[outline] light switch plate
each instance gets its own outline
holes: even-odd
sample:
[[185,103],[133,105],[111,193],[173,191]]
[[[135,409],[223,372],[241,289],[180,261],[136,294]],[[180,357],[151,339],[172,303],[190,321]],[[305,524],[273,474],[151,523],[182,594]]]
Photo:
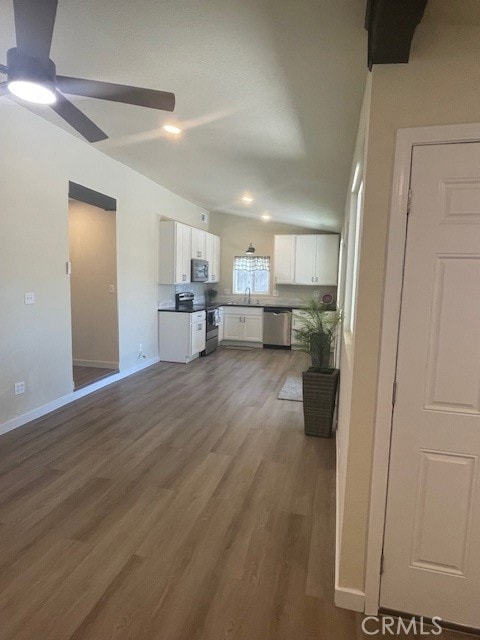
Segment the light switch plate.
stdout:
[[108,291],[109,289],[109,293],[114,294],[115,292],[115,285],[113,284],[109,284]]
[[34,304],[35,302],[35,296],[34,292],[29,292],[24,294],[24,298],[25,304]]

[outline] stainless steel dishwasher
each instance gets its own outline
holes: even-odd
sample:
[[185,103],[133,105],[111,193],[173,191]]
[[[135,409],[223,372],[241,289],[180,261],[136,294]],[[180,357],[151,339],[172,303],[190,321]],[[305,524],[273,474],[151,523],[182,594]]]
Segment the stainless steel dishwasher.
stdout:
[[263,343],[264,348],[282,348],[287,349],[291,348],[291,332],[292,314],[291,310],[280,307],[264,307],[264,314]]

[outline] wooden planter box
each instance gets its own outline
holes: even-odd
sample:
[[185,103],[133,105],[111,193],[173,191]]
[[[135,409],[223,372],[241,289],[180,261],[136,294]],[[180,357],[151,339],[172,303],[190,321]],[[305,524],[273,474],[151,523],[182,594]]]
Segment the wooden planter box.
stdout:
[[303,380],[303,396],[304,428],[306,435],[309,435],[330,438],[332,433],[335,404],[338,387],[340,370],[336,369],[329,369],[322,371],[318,371],[310,368],[302,374]]

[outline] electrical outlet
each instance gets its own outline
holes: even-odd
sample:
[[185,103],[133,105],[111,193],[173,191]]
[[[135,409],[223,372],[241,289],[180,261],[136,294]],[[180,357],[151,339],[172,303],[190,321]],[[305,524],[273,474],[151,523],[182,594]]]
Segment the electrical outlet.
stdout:
[[14,388],[14,395],[19,395],[25,393],[25,383],[26,382],[23,381],[15,383]]
[[114,294],[115,292],[115,285],[113,284],[109,284],[109,285],[108,289],[110,294]]
[[34,292],[29,292],[24,294],[24,298],[25,304],[34,304],[35,302],[35,296]]

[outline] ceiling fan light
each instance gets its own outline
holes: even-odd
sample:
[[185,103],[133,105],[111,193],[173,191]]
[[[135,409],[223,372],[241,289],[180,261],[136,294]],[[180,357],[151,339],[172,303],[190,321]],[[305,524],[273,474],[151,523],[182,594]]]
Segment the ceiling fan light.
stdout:
[[37,104],[50,105],[56,103],[56,97],[55,92],[48,87],[36,82],[24,80],[13,80],[8,83],[8,88],[11,93],[22,100]]

